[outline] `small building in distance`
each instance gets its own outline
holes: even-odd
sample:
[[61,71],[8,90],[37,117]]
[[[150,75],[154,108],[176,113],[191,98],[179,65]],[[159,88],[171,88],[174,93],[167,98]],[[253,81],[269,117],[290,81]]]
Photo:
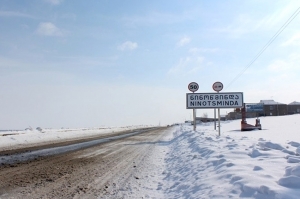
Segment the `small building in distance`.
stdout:
[[[246,111],[245,115],[247,119],[248,118],[252,118],[262,116],[264,116],[263,108],[263,104],[255,103],[245,103]],[[242,119],[242,115],[241,108],[235,108],[233,112],[228,113],[226,117],[228,119],[226,120]]]
[[234,112],[229,112],[226,117],[227,117],[227,120],[231,120],[240,119],[242,118],[241,109],[240,108],[236,108],[235,107]]
[[272,116],[287,115],[288,113],[288,109],[287,104],[282,104],[284,103],[277,102],[273,100],[260,100],[259,104],[260,103],[263,104],[264,114],[264,116]]
[[[300,114],[300,102],[295,101],[288,104],[277,102],[273,100],[260,100],[260,102],[258,103],[245,103],[246,113],[246,118],[251,118],[265,116],[278,116],[294,114]],[[236,108],[233,112],[228,113],[226,117],[227,117],[228,120],[241,119],[242,117],[241,110],[240,108]]]
[[297,102],[295,101],[288,104],[288,114],[299,114],[300,112],[300,102]]

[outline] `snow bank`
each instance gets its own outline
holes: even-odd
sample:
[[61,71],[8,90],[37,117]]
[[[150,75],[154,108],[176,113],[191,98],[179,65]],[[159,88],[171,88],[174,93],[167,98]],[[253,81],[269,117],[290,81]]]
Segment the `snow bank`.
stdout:
[[[262,131],[256,131],[240,132],[240,120],[223,122],[221,129],[221,137],[214,129],[214,124],[198,125],[196,132],[193,131],[191,126],[186,125],[182,125],[174,135],[175,142],[170,145],[170,150],[166,157],[166,164],[164,182],[164,188],[167,198],[257,198],[261,199],[280,198],[299,198],[300,192],[300,171],[299,142],[298,129],[300,128],[299,115],[281,117],[271,117],[261,118],[261,122],[264,127]],[[274,125],[274,119],[276,123],[280,119],[282,126]]]
[[138,126],[112,127],[90,128],[65,129],[44,129],[40,128],[36,130],[29,130],[29,129],[22,131],[0,131],[0,150],[8,150],[21,148],[29,146],[34,146],[43,144],[60,142],[74,140],[82,138],[86,138],[94,136],[107,134],[111,133],[137,129],[148,127],[151,126],[140,125]]

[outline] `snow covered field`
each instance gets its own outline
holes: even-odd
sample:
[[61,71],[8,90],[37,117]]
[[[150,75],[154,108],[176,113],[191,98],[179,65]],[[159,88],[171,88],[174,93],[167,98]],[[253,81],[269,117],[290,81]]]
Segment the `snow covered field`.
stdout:
[[[300,198],[300,156],[297,155],[300,153],[300,115],[290,115],[292,116],[272,117],[266,117],[260,118],[263,130],[251,131],[243,132],[239,131],[240,127],[240,120],[225,122],[221,124],[221,136],[219,137],[214,129],[213,124],[207,125],[199,125],[194,133],[191,126],[183,126],[175,134],[177,141],[171,144],[169,153],[166,157],[166,167],[164,181],[165,187],[165,191],[170,198],[248,198]],[[248,119],[248,124],[255,124],[255,119]]]
[[[297,155],[300,153],[300,115],[289,115],[291,116],[273,117],[266,117],[260,118],[263,130],[240,132],[240,120],[221,122],[221,137],[218,136],[218,131],[215,132],[213,123],[198,125],[196,131],[193,131],[193,126],[184,124],[175,128],[173,134],[168,137],[158,145],[157,150],[153,158],[153,162],[148,162],[145,170],[139,182],[142,186],[135,185],[136,189],[133,189],[127,198],[183,198],[187,199],[234,198],[279,199],[296,199],[300,198],[300,156]],[[255,124],[255,119],[247,119],[248,124]]]
[[113,127],[88,128],[82,128],[72,129],[68,128],[64,129],[43,129],[39,127],[37,129],[20,131],[0,131],[0,151],[7,150],[18,149],[23,147],[39,145],[51,143],[55,142],[75,140],[80,138],[84,138],[94,136],[112,133],[143,128],[150,127],[150,126],[141,125],[139,126]]
[[[174,127],[168,136],[158,143],[152,159],[145,162],[144,169],[140,169],[140,175],[138,183],[128,182],[132,185],[130,191],[126,190],[128,198],[244,198],[270,199],[272,198],[295,199],[300,197],[300,144],[300,115],[292,115],[276,117],[261,117],[262,130],[242,132],[240,130],[240,120],[221,122],[221,137],[214,129],[213,123],[198,125],[196,132],[191,125],[184,124]],[[64,132],[60,130],[47,130],[43,133],[39,131],[15,132],[19,135],[6,135],[13,132],[0,132],[0,135],[7,134],[0,137],[0,149],[15,145],[20,145],[35,141],[42,141],[46,139],[60,139],[75,135],[82,136],[85,131],[87,135],[115,130],[119,129],[109,128],[111,129],[97,129],[75,130]],[[255,119],[247,119],[248,124],[255,124]]]

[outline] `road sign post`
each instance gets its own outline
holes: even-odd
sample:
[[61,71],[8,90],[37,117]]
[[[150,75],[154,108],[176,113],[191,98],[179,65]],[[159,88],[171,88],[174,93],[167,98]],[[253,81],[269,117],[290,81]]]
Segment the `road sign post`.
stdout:
[[221,132],[220,134],[220,108],[218,108],[218,134],[220,137]]
[[[223,88],[223,84],[220,82],[215,82],[212,87],[214,91],[215,90],[217,92],[221,91]],[[216,130],[216,109],[214,109],[214,127],[215,127],[214,129]],[[220,134],[220,117],[219,113],[220,111],[218,108],[219,127],[219,136]]]
[[214,108],[214,130],[216,130],[216,108]]
[[[191,82],[188,86],[188,89],[192,92],[194,93],[195,92],[199,89],[199,85],[195,82]],[[193,128],[195,132],[196,129],[196,111],[197,110],[193,109]]]
[[[223,88],[223,84],[220,82],[215,82],[212,87],[214,91],[215,90],[218,94]],[[218,127],[219,137],[220,135],[220,108],[218,108]],[[214,118],[214,122],[216,123],[216,118]]]
[[[214,108],[214,109],[218,108],[218,118],[219,136],[220,134],[220,108],[242,108],[244,103],[243,102],[243,93],[241,92],[224,92],[220,93],[220,92],[223,88],[223,84],[220,82],[215,82],[213,85],[213,90],[214,90],[218,93],[186,93],[186,108],[189,109],[201,109]],[[195,125],[196,121],[194,116],[194,125]],[[194,131],[196,127],[194,126]],[[194,88],[193,86],[191,89]]]

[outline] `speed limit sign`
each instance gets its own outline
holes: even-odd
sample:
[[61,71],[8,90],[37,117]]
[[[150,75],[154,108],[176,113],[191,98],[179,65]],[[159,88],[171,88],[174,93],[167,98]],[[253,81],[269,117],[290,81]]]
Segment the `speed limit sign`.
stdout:
[[188,85],[188,89],[192,92],[196,92],[198,90],[199,86],[196,82],[192,82]]

